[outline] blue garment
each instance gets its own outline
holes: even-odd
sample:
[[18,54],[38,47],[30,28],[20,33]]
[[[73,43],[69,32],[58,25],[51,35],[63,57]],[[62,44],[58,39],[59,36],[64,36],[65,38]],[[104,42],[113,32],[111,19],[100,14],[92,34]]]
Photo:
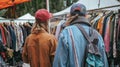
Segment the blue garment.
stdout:
[[0,54],[0,67],[7,67],[5,62],[1,56]]
[[16,36],[14,30],[11,26],[8,26],[9,29],[7,30],[10,32],[11,40],[10,47],[11,45],[10,49],[11,47],[14,51],[16,47]]
[[[74,42],[77,56],[78,58],[79,67],[82,67],[83,61],[84,60],[86,59],[84,58],[85,52],[85,48],[87,43],[88,43],[87,41],[81,32],[75,25],[71,25],[71,26],[66,27],[61,33],[59,38],[58,45],[56,52],[55,59],[54,57],[53,67],[75,67],[75,62],[73,49],[72,44],[71,38],[69,34],[68,29],[71,29],[72,30]],[[101,54],[102,58],[101,58],[104,65],[104,67],[108,67],[108,63],[107,58],[105,52],[104,43],[102,38],[100,34],[98,33],[99,34],[98,39],[99,39],[98,46],[99,49]],[[89,26],[85,25],[86,24],[81,24],[87,33],[89,33]]]
[[57,26],[55,34],[55,36],[58,40],[59,36],[59,35],[62,29],[62,26],[65,22],[65,20],[61,20]]

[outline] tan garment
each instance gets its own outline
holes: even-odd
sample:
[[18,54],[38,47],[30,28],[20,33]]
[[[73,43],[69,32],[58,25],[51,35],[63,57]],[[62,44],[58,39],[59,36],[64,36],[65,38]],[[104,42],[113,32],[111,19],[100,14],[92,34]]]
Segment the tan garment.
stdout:
[[22,57],[24,62],[26,63],[30,63],[30,66],[33,67],[52,67],[52,62],[54,57],[57,44],[57,42],[56,38],[52,35],[48,33],[44,30],[43,30],[38,33],[37,34],[33,33],[28,36],[25,42],[25,44],[23,50]]
[[104,16],[100,18],[98,22],[97,28],[98,32],[102,35],[103,26]]

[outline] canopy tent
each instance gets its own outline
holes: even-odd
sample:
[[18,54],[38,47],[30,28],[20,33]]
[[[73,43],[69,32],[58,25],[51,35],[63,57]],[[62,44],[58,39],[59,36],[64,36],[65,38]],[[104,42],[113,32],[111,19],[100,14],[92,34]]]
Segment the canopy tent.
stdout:
[[12,6],[13,6],[13,4],[12,0],[0,0],[0,9],[6,8]]
[[[120,2],[119,2],[116,0],[99,0],[101,1],[97,0],[91,0],[93,1],[87,0],[80,0],[77,2],[75,3],[81,3],[85,5],[87,9],[88,10],[92,10],[102,8],[111,6],[120,5],[120,3]],[[71,6],[59,12],[53,14],[53,16],[56,16],[66,14],[70,12],[70,10]],[[117,8],[115,9],[119,9],[120,6]],[[116,10],[113,8],[111,9],[110,10],[114,9],[112,10]]]
[[26,14],[14,20],[14,22],[22,22],[20,23],[25,22],[31,22],[31,23],[35,22],[35,17],[33,16],[29,13]]
[[30,1],[31,0],[14,0],[14,4],[18,4]]
[[0,17],[0,19],[4,19],[6,18]]
[[34,20],[36,18],[29,13],[26,14],[18,18],[19,19],[29,19]]
[[31,0],[0,0],[0,10],[7,8],[11,8],[7,11],[11,13],[7,13],[10,14],[5,16],[9,16],[11,18],[16,18],[17,17],[16,14],[16,7],[14,7],[18,4],[19,4],[30,1]]
[[11,22],[11,21],[19,24],[19,22],[22,23],[28,22],[32,23],[35,22],[35,17],[33,16],[29,13],[26,14],[16,19],[8,19],[1,17],[0,18],[0,22]]
[[10,22],[12,20],[8,19],[5,18],[1,17],[0,17],[0,23],[5,22]]

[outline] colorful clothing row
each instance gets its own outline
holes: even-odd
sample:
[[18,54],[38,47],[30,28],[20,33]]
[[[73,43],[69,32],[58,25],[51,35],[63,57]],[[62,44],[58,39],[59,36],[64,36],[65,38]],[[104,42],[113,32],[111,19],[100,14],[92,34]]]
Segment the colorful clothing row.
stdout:
[[[14,64],[10,62],[12,62],[17,60],[18,62],[18,56],[22,55],[21,54],[20,51],[21,51],[26,37],[30,34],[31,29],[32,25],[31,27],[25,24],[23,25],[18,25],[14,23],[1,23],[0,26],[0,40],[3,44],[5,46],[14,50],[14,57],[13,58],[6,57],[8,56],[4,53],[6,52],[2,53],[1,54],[2,58],[6,59],[8,63],[10,63],[10,65],[12,65]],[[13,59],[14,58],[14,61]],[[22,61],[22,58],[21,59]]]
[[120,47],[119,49],[120,45],[119,44],[120,40],[119,35],[120,37],[119,31],[120,33],[119,29],[120,31],[120,19],[116,18],[118,17],[118,14],[115,13],[111,11],[111,12],[107,14],[100,17],[98,18],[100,19],[95,20],[97,19],[94,20],[93,18],[94,22],[92,22],[93,29],[94,27],[102,36],[104,40],[106,53],[107,53],[108,58],[116,58],[119,53],[120,55],[120,52],[117,51],[120,51]]

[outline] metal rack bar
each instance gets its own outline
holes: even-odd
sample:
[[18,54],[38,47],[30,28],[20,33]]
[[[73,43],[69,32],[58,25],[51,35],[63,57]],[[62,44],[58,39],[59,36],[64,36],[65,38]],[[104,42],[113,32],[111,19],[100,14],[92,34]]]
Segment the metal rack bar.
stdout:
[[120,5],[113,5],[115,6],[110,6],[101,8],[90,10],[88,10],[88,12],[91,11],[101,10],[104,9],[116,7],[119,7]]

